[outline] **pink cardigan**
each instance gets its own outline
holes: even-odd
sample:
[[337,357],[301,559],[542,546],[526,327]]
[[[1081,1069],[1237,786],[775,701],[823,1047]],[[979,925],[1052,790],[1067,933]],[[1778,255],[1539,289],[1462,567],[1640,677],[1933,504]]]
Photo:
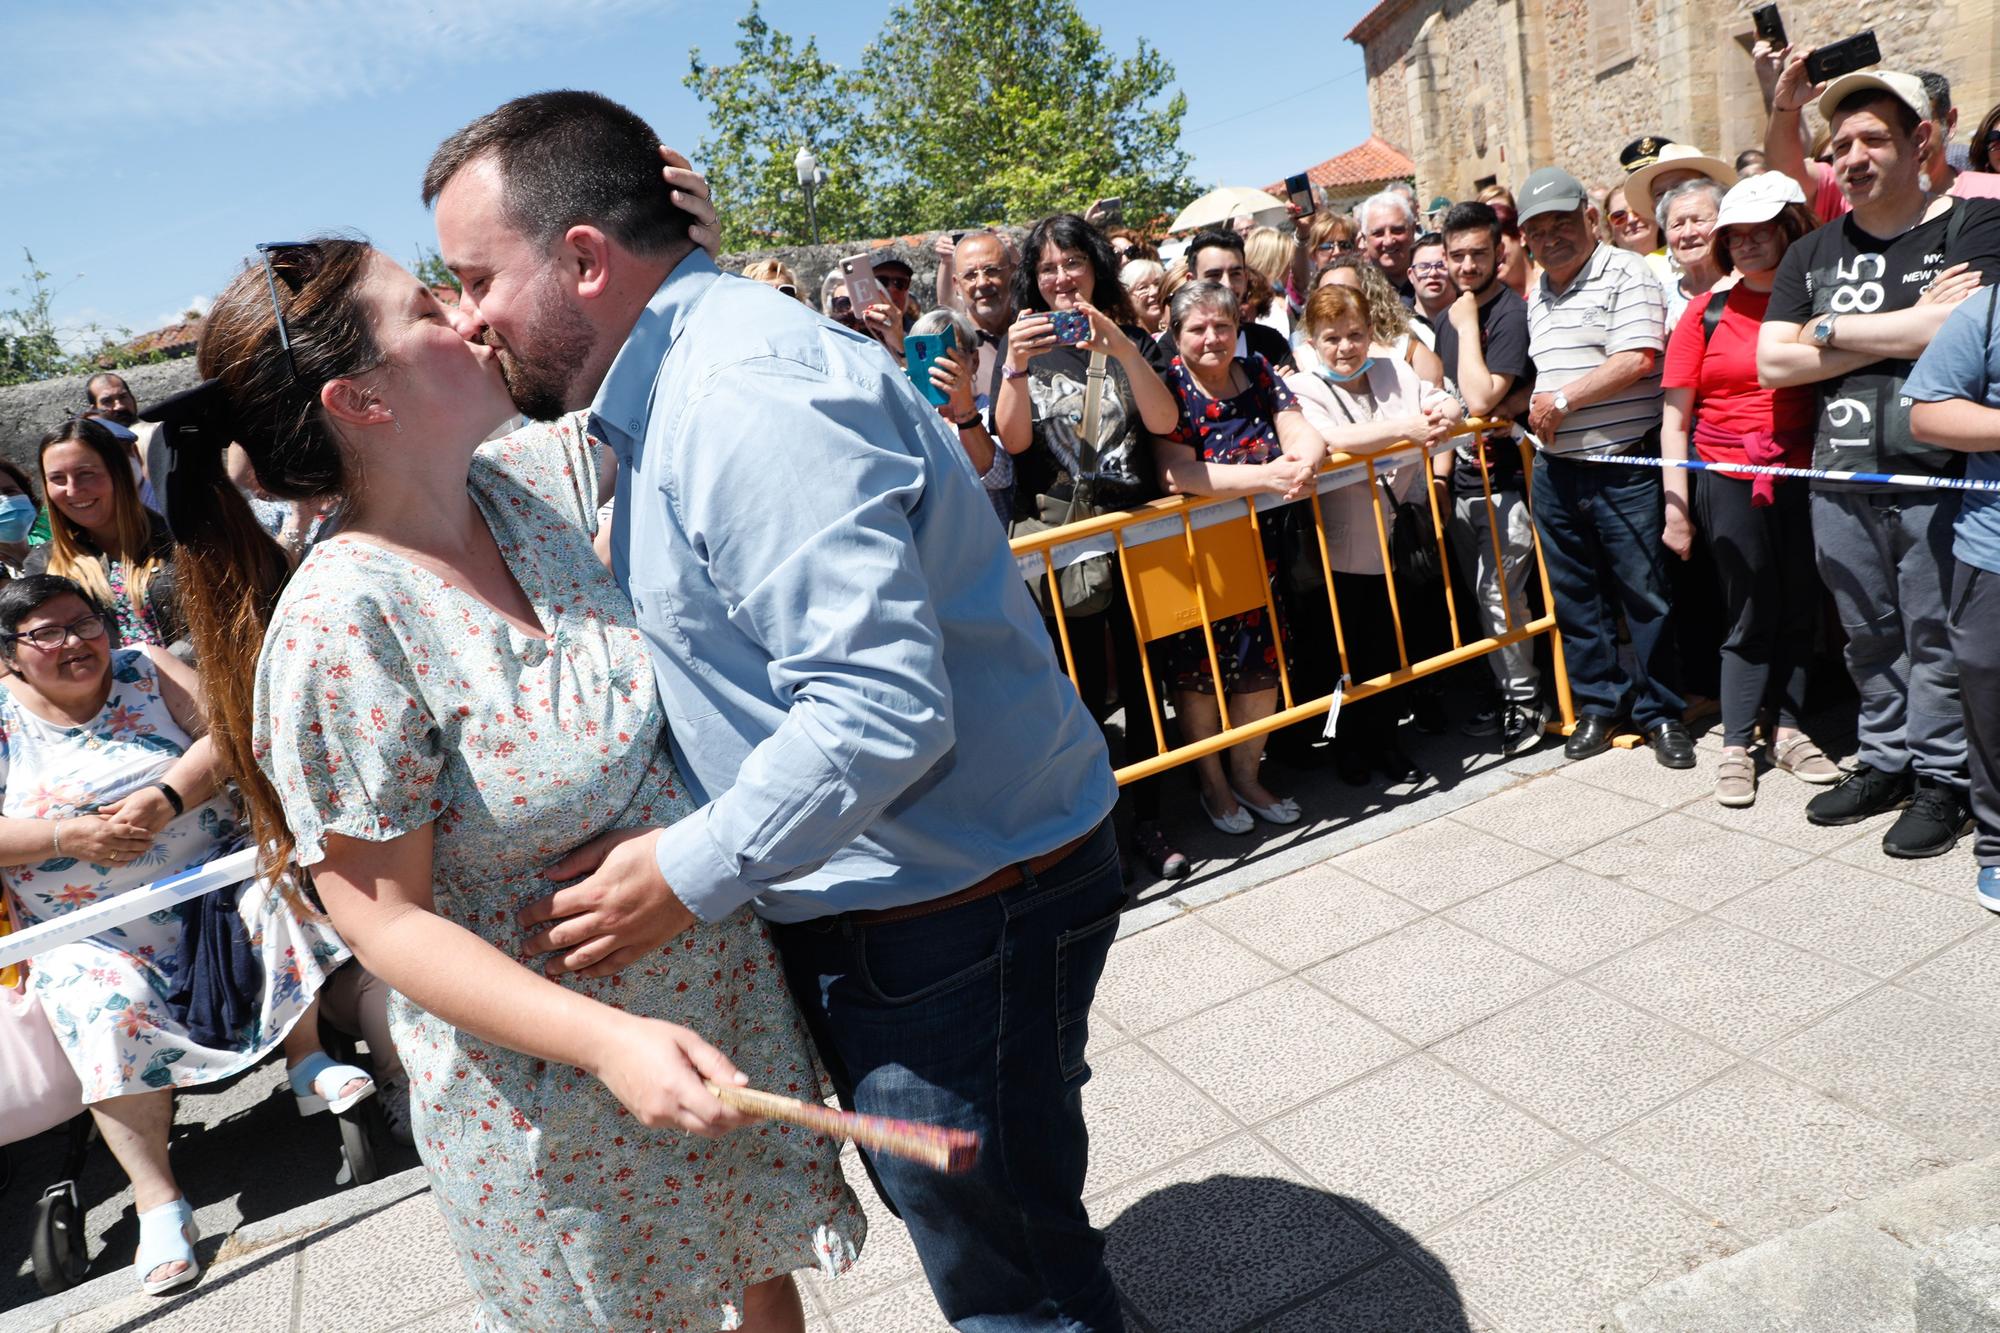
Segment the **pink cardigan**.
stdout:
[[[1302,371],[1285,378],[1297,398],[1307,422],[1329,440],[1337,428],[1387,417],[1415,415],[1444,394],[1419,380],[1412,368],[1399,357],[1378,355],[1366,376],[1372,399],[1331,383],[1317,373]],[[1363,482],[1321,493],[1320,504],[1330,563],[1336,571],[1375,575],[1384,572],[1372,499],[1382,491]],[[1378,472],[1399,502],[1417,495],[1427,470],[1412,451],[1397,453],[1398,466]],[[1384,522],[1392,521],[1393,515],[1385,509]]]

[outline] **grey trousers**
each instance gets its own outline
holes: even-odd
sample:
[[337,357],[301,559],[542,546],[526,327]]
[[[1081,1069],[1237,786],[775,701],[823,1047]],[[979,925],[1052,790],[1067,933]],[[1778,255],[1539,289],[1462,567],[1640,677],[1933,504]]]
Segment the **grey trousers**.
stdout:
[[1815,491],[1812,497],[1812,526],[1818,566],[1848,638],[1844,659],[1859,693],[1859,759],[1890,773],[1913,769],[1919,776],[1965,788],[1968,780],[1966,740],[1957,666],[1947,626],[1947,600],[1953,571],[1952,526],[1959,505],[1956,492],[1871,489],[1864,491]]
[[2000,575],[1963,562],[1957,568],[1951,615],[1951,638],[1958,657],[1963,687],[1964,716],[1970,751],[1970,800],[1976,823],[1975,855],[1980,866],[2000,865]]
[[[1510,608],[1515,630],[1530,620],[1526,588],[1535,571],[1533,519],[1522,490],[1494,490],[1490,514],[1483,494],[1456,497],[1449,531],[1462,568],[1471,575],[1484,633],[1495,636],[1508,632]],[[1504,701],[1532,706],[1541,693],[1532,639],[1504,647],[1487,656]],[[1500,560],[1496,565],[1492,532],[1499,527]]]

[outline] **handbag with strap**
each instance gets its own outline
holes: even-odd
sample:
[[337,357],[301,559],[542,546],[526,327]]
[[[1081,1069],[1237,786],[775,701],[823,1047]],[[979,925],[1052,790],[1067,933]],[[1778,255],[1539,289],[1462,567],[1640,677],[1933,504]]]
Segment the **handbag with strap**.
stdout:
[[[1376,481],[1387,507],[1391,564],[1396,573],[1416,586],[1428,586],[1442,581],[1444,575],[1439,555],[1437,528],[1427,501],[1397,499],[1386,478],[1377,473]],[[1360,424],[1340,392],[1333,393],[1334,403],[1351,424]],[[1414,465],[1428,472],[1429,453],[1422,453]]]
[[[1089,479],[1095,472],[1099,455],[1097,442],[1106,354],[1094,349],[1089,355],[1083,415],[1078,438],[1078,458],[1067,496],[1035,495],[1036,517],[1016,519],[1010,535],[1025,536],[1068,525],[1099,513]],[[1062,610],[1066,617],[1097,615],[1109,609],[1117,593],[1118,575],[1115,562],[1109,555],[1091,555],[1057,567],[1055,580]],[[1029,589],[1045,617],[1055,614],[1048,602],[1048,578],[1039,575],[1028,580]]]

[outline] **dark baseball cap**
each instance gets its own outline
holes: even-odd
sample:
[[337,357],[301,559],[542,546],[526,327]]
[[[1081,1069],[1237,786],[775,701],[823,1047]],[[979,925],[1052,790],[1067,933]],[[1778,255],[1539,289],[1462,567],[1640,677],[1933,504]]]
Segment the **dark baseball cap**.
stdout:
[[1558,167],[1542,167],[1530,173],[1517,195],[1518,222],[1523,223],[1540,214],[1550,212],[1573,212],[1587,205],[1588,197],[1584,187],[1573,175]]

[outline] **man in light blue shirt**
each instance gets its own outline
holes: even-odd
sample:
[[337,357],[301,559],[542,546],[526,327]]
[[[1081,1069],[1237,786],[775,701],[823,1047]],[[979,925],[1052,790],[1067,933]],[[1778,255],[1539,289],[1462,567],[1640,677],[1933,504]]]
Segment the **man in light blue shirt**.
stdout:
[[[1955,562],[1947,619],[1968,746],[1969,802],[1975,823],[1978,901],[1990,910],[2000,913],[2000,494],[1988,491],[1963,494],[1953,528]],[[2000,485],[2000,287],[1980,288],[1956,306],[1915,365],[1901,392],[1911,403],[1911,434],[1918,441],[1967,453],[1965,479]]]
[[[866,1112],[977,1130],[986,1145],[976,1171],[955,1177],[870,1155],[870,1174],[909,1226],[942,1309],[956,1325],[984,1330],[1122,1329],[1115,1290],[1080,1199],[1087,1150],[1080,1105],[1088,1008],[1125,899],[1108,815],[1117,794],[1100,734],[1065,678],[962,448],[880,348],[763,285],[719,274],[658,182],[618,190],[658,140],[636,116],[592,94],[550,93],[515,100],[447,139],[425,177],[445,259],[459,275],[480,336],[496,346],[517,406],[537,417],[590,405],[593,432],[619,460],[612,563],[648,639],[678,761],[705,804],[677,825],[599,840],[555,869],[589,876],[523,917],[553,924],[529,945],[558,952],[550,970],[615,971],[688,927],[751,905],[772,924],[791,988],[846,1104]],[[690,1128],[728,1124],[697,1081],[684,1096]]]

